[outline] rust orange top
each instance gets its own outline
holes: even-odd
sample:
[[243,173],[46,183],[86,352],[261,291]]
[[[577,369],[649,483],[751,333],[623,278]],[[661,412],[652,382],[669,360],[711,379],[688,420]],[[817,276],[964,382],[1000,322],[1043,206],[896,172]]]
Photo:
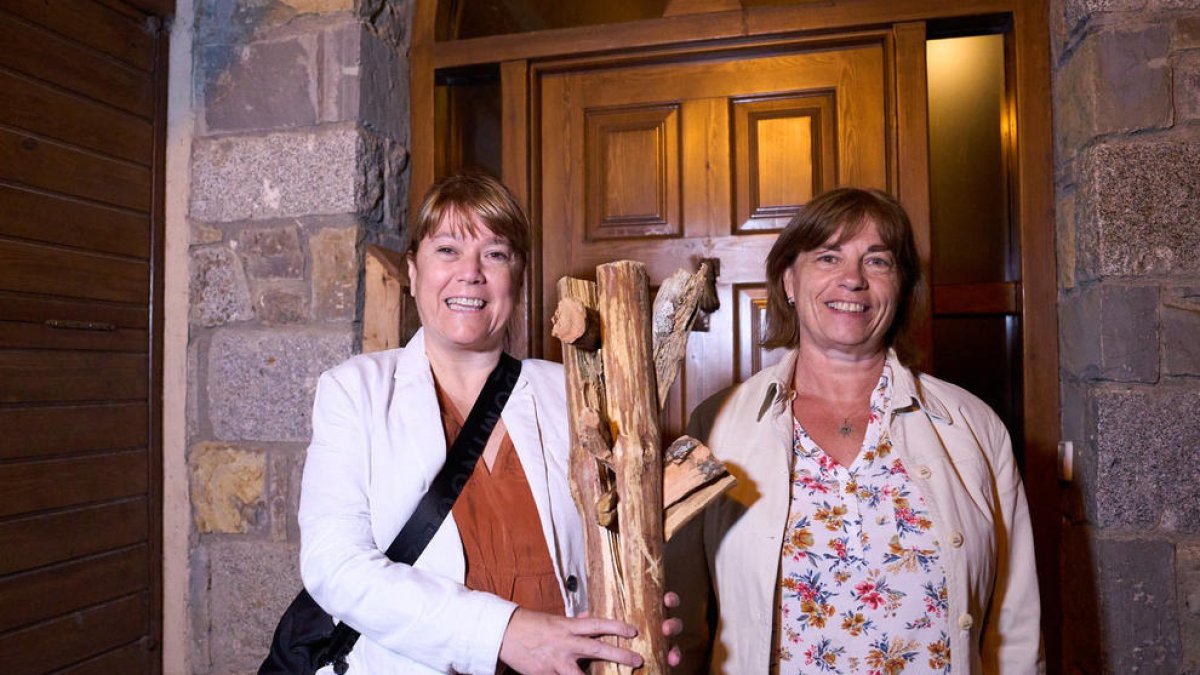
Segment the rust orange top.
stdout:
[[[525,609],[563,615],[565,608],[549,552],[542,531],[538,512],[521,463],[510,437],[506,432],[490,471],[481,457],[452,509],[464,548],[467,569],[465,583],[468,588],[491,593],[514,602]],[[437,388],[447,446],[451,446],[459,433],[465,420],[441,387]]]

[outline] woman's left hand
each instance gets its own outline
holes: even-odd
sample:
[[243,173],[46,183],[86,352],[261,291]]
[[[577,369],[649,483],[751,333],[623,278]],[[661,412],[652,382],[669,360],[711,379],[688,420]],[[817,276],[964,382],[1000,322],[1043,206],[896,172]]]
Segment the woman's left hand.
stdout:
[[[673,637],[681,634],[683,627],[682,619],[676,617],[666,618],[662,624],[662,632],[664,636]],[[682,658],[681,652],[678,646],[672,644],[667,655],[667,661],[669,666],[676,667],[680,665]],[[680,603],[680,598],[675,592],[668,592],[664,594],[663,601],[664,606],[670,609],[678,607]]]

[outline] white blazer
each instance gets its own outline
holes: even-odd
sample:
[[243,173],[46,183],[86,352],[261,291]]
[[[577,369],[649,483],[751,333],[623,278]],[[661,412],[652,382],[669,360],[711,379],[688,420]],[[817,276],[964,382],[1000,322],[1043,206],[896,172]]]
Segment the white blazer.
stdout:
[[[464,549],[452,514],[446,519],[414,566],[392,563],[384,553],[444,463],[447,449],[433,379],[421,331],[404,348],[356,356],[322,374],[318,385],[313,416],[313,434],[305,462],[299,510],[301,575],[305,586],[322,608],[363,633],[349,657],[350,673],[381,675],[396,673],[494,673],[502,639],[515,605],[494,595],[466,589]],[[568,615],[574,615],[586,608],[585,563],[580,518],[570,494],[567,476],[569,443],[564,378],[561,365],[528,359],[501,415],[527,476]]]

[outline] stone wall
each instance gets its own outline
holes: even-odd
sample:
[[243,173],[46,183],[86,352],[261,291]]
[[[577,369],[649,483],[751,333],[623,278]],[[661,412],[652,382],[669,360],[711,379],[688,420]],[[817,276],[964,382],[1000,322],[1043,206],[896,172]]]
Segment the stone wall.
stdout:
[[1062,547],[1065,672],[1154,673],[1200,672],[1200,155],[1200,3],[1195,0],[1055,0],[1051,3],[1060,289],[1063,437],[1076,443],[1076,478],[1069,491]]
[[189,469],[193,520],[190,553],[190,665],[195,673],[252,673],[265,653],[277,617],[298,590],[296,506],[313,395],[318,374],[358,350],[363,246],[369,242],[399,248],[406,195],[408,1],[398,0],[196,0],[194,51],[197,118],[192,156],[189,210],[191,279],[188,392]]

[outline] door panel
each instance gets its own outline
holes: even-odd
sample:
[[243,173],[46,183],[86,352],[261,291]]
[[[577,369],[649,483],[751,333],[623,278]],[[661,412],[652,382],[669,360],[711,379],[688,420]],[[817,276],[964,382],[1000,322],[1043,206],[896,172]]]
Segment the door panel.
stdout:
[[[775,237],[797,207],[818,193],[841,184],[885,188],[889,185],[884,39],[818,50],[734,59],[651,64],[546,74],[541,81],[540,175],[543,289],[553,289],[561,275],[594,278],[594,266],[617,259],[634,259],[646,263],[653,286],[679,268],[694,269],[701,258],[720,258],[718,290],[722,308],[710,317],[707,332],[693,332],[685,367],[663,414],[664,435],[680,434],[688,412],[705,397],[771,363],[779,354],[763,354],[758,344],[763,326],[763,264]],[[547,358],[559,358],[561,347],[548,333],[556,299],[547,296],[541,326]]]
[[83,0],[67,3],[13,0],[0,3],[0,194],[0,662],[8,673],[153,673],[161,671],[161,394],[163,177],[166,119],[167,45],[166,16],[152,17],[122,2]]

